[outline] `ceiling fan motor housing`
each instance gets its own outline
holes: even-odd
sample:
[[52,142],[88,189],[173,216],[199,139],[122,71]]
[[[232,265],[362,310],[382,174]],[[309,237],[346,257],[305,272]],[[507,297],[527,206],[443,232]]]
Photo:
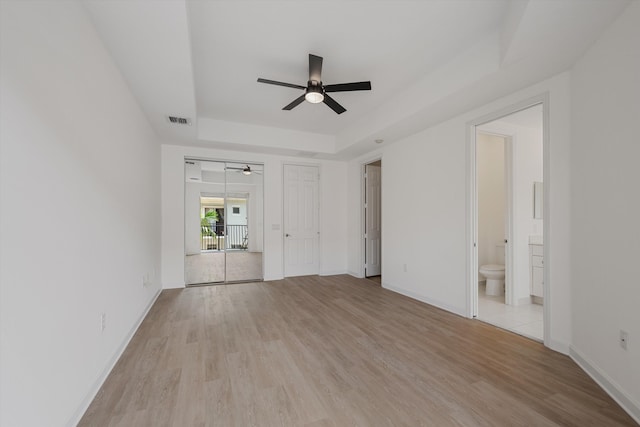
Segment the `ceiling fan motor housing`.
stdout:
[[291,110],[306,100],[307,101],[314,104],[323,102],[337,114],[345,113],[346,109],[326,93],[352,91],[371,90],[371,85],[370,81],[335,84],[324,86],[321,80],[322,66],[323,58],[317,55],[309,54],[309,79],[306,86],[260,78],[257,79],[258,82],[297,89],[304,89],[304,93],[283,108],[283,110]]
[[324,99],[324,89],[322,85],[322,82],[318,82],[314,80],[309,80],[307,87],[305,91],[305,98],[308,102],[315,103],[321,103]]

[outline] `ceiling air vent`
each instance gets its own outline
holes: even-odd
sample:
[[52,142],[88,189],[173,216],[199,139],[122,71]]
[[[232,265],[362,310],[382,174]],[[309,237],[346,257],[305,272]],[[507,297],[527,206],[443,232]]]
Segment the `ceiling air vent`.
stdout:
[[187,125],[191,126],[191,119],[187,118],[180,117],[174,116],[167,116],[167,120],[171,123],[174,124]]

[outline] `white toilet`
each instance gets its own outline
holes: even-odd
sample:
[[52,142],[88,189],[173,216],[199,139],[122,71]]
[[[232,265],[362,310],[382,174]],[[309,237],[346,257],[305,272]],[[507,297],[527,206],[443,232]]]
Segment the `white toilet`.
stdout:
[[482,265],[479,269],[479,273],[486,278],[486,295],[493,296],[499,296],[504,295],[505,273],[505,265],[489,264],[487,265]]

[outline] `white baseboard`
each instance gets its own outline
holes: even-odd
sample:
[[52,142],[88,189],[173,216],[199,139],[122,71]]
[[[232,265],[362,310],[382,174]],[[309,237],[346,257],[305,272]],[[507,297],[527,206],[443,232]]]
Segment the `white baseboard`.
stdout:
[[156,301],[162,290],[158,290],[138,319],[114,354],[101,374],[96,380],[76,411],[67,424],[67,426],[72,427],[77,425],[114,367],[138,329],[141,324],[146,317],[149,311]]
[[357,272],[351,271],[350,270],[345,273],[348,274],[354,277],[359,278],[364,278],[364,276],[359,272]]
[[625,392],[621,388],[618,384],[599,368],[583,354],[573,346],[569,346],[569,355],[578,365],[582,369],[615,401],[640,425],[640,403],[636,401]]
[[331,271],[325,271],[320,273],[319,276],[329,276],[338,275],[347,274],[349,273],[345,270],[333,270]]
[[165,289],[177,289],[184,288],[186,287],[186,283],[182,282],[183,283],[167,284],[163,284],[162,287],[163,291]]
[[568,343],[563,342],[551,339],[548,339],[546,343],[545,341],[545,346],[557,352],[561,353],[565,355],[570,355],[570,347]]
[[468,318],[466,314],[466,309],[452,306],[448,304],[430,298],[423,295],[419,294],[391,285],[387,283],[383,282],[382,287],[425,303],[442,309],[444,310],[463,317]]

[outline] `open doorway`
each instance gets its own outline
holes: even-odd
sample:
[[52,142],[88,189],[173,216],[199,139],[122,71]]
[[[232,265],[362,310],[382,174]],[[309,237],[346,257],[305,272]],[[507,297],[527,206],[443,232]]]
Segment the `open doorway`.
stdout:
[[364,225],[365,231],[364,235],[365,273],[365,277],[381,285],[382,270],[381,263],[382,252],[381,241],[381,185],[382,163],[381,159],[364,165]]
[[475,259],[477,287],[475,315],[478,319],[542,342],[544,336],[543,248],[542,185],[544,170],[543,158],[544,142],[543,104],[540,103],[475,126],[475,134],[476,242]]

